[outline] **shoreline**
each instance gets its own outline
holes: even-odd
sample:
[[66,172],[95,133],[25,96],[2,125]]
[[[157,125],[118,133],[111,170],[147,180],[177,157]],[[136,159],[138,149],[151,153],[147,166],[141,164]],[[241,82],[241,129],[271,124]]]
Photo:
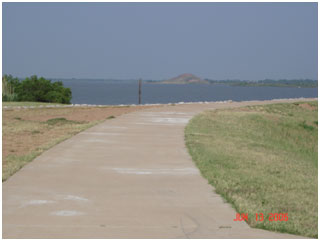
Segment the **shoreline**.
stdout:
[[[66,105],[62,104],[44,105],[32,106],[3,106],[1,107],[4,109],[29,109],[48,108],[61,108],[82,107],[123,107],[150,106],[164,106],[168,105],[199,104],[204,104],[225,103],[230,103],[235,102],[233,103],[247,102],[268,101],[272,101],[295,100],[300,101],[300,100],[304,101],[308,100],[312,101],[313,100],[318,100],[318,97],[314,98],[310,98],[301,97],[297,98],[281,98],[277,99],[255,100],[251,100],[235,101],[231,100],[219,101],[209,101],[187,102],[165,103],[158,103],[136,104],[128,104],[110,105],[88,104],[70,104]],[[5,103],[6,102],[2,102],[2,105]]]

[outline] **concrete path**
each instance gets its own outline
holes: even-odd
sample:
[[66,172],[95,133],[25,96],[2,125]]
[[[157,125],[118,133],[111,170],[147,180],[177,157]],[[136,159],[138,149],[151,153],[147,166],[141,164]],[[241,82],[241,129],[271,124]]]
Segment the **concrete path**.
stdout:
[[236,212],[215,193],[213,189],[201,175],[189,156],[184,144],[184,127],[192,116],[206,109],[233,107],[251,104],[262,104],[262,102],[248,102],[234,103],[193,104],[159,107],[130,113],[105,122],[81,133],[47,151],[23,168],[3,184],[3,238],[295,238],[296,236],[265,231],[251,228],[244,222],[233,222]]

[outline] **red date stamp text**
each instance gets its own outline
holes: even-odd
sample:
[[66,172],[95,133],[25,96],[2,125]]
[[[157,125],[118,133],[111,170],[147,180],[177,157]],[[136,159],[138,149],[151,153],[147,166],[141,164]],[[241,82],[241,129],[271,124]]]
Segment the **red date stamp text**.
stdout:
[[[265,220],[266,219],[270,221],[271,222],[276,222],[280,221],[280,222],[284,221],[284,222],[288,221],[288,213],[268,213],[268,215],[264,215],[263,213],[256,213],[255,216],[255,220],[259,222],[259,221],[261,222]],[[248,221],[248,213],[237,213],[235,219],[232,220],[234,221]]]

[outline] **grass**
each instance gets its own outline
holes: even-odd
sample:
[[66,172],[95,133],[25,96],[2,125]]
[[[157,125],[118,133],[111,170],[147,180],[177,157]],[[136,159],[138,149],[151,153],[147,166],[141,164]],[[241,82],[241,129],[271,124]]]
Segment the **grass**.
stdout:
[[[301,235],[314,238],[318,238],[318,139],[317,100],[316,102],[285,104],[276,104],[260,106],[252,106],[239,108],[204,112],[191,120],[185,130],[186,144],[192,157],[202,174],[215,189],[227,202],[231,203],[238,213],[248,213],[248,224],[252,227]],[[289,221],[268,221],[269,213],[288,213]],[[264,213],[264,221],[256,221],[255,213]]]
[[17,109],[3,109],[2,136],[3,143],[2,150],[2,181],[6,180],[11,176],[36,157],[46,150],[80,132],[106,120],[115,118],[120,115],[141,109],[150,108],[142,106],[129,107],[120,106],[122,107],[109,106],[111,107],[93,107],[51,108]]
[[64,104],[59,103],[55,103],[39,102],[2,102],[2,106],[14,107],[23,106],[42,106],[40,105],[45,106],[56,105],[63,106]]
[[44,123],[47,123],[49,125],[59,125],[74,124],[80,124],[85,123],[87,122],[82,122],[70,120],[68,120],[65,118],[53,118],[48,120]]

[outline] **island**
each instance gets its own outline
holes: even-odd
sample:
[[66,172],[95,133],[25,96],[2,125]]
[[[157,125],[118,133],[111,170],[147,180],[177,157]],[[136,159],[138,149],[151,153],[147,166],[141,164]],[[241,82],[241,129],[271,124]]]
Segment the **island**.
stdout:
[[211,84],[222,85],[220,84],[232,86],[247,87],[251,86],[254,87],[286,87],[307,88],[318,88],[318,80],[306,79],[282,79],[274,80],[270,79],[258,80],[252,81],[254,80],[218,80],[206,79],[208,78],[203,79],[199,77],[189,73],[185,73],[178,76],[174,77],[170,79],[157,81],[152,80],[144,81],[148,83],[165,84]]

